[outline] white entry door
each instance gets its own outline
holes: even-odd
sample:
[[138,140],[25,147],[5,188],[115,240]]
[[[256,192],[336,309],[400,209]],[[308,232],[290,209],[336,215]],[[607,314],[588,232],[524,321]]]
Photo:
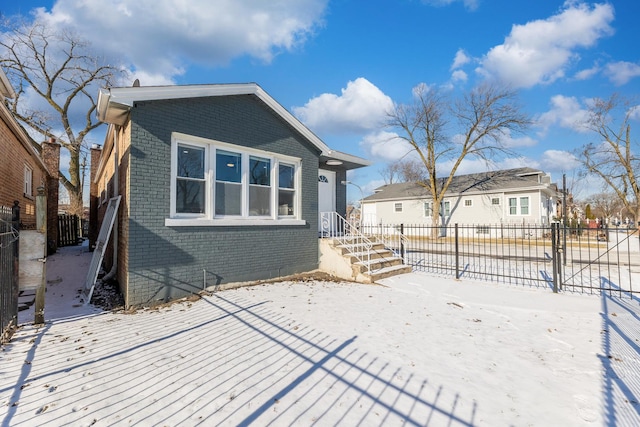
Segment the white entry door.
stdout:
[[322,219],[321,214],[324,212],[336,212],[336,173],[333,171],[319,169],[318,174],[318,196],[319,198],[318,202],[319,214],[319,232],[322,232]]

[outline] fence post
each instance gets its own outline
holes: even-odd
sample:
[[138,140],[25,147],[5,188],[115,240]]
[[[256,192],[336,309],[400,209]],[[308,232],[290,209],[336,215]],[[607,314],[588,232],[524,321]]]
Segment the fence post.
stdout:
[[402,263],[405,264],[405,248],[403,236],[404,236],[404,225],[402,222],[400,225],[400,252],[402,260]]
[[460,279],[459,264],[459,224],[455,222],[455,263],[456,279]]
[[[41,282],[36,291],[34,324],[44,324],[44,313],[46,284],[46,239],[44,239],[44,255],[45,259],[42,264],[42,277]],[[47,207],[44,187],[40,186],[37,190],[36,203],[36,223],[37,231],[46,235],[47,229]]]
[[558,293],[558,269],[559,261],[558,257],[559,253],[558,251],[559,227],[559,223],[552,223],[551,226],[552,259],[553,291],[554,293]]

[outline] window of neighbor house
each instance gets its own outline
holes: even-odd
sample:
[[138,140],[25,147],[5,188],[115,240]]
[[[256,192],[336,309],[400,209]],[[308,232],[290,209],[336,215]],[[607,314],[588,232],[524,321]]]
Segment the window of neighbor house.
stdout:
[[[249,224],[248,220],[253,219],[258,221],[284,219],[297,219],[299,212],[300,186],[299,181],[301,162],[297,158],[200,138],[186,136],[180,139],[174,138],[172,146],[172,173],[171,218],[211,220],[207,225],[226,225],[231,221],[235,224]],[[173,225],[192,225],[182,221],[169,222]]]
[[500,205],[500,198],[492,198],[491,200],[491,204],[495,206],[496,205]]
[[472,200],[470,199],[465,199],[464,202],[464,206],[467,207],[472,207]]
[[403,210],[403,206],[401,202],[394,204],[394,211],[397,213],[401,213]]
[[521,215],[529,215],[529,197],[521,197],[520,200],[520,210]]
[[431,217],[432,215],[432,202],[424,202],[424,216],[427,217]]
[[445,201],[444,204],[444,208],[442,213],[441,214],[446,217],[450,216],[450,203],[449,201]]
[[32,185],[33,187],[33,171],[29,166],[25,165],[24,172],[24,196],[31,197],[33,196]]
[[515,197],[508,199],[509,205],[509,215],[530,215],[529,208],[529,197],[527,196],[517,198]]

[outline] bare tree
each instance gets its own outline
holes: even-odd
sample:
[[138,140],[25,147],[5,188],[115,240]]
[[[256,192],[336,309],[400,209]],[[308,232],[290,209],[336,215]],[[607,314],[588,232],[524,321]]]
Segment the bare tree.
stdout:
[[607,99],[596,99],[591,106],[586,126],[598,136],[599,141],[595,143],[589,143],[582,150],[580,159],[587,172],[600,178],[604,183],[606,187],[615,193],[626,210],[632,214],[636,220],[640,217],[640,186],[638,181],[640,170],[639,143],[632,138],[630,119],[639,106],[633,107],[625,100],[615,94]]
[[393,163],[388,163],[385,167],[380,170],[380,174],[384,180],[385,184],[392,184],[398,181],[400,177],[400,163],[398,162]]
[[[510,151],[504,141],[507,135],[524,131],[530,124],[530,118],[522,112],[516,101],[516,92],[493,84],[485,84],[475,88],[453,103],[440,92],[424,87],[418,89],[414,103],[407,105],[398,105],[389,115],[389,126],[401,131],[400,138],[407,142],[416,153],[419,160],[408,171],[407,176],[427,189],[433,201],[432,220],[434,236],[438,233],[435,228],[439,222],[441,204],[450,185],[462,161],[468,157],[483,159],[488,162],[500,154],[505,154]],[[449,173],[441,177],[442,165],[444,161],[453,161]],[[447,133],[450,122],[454,127],[455,136]]]
[[69,195],[72,213],[81,214],[83,210],[82,166],[83,142],[89,133],[101,125],[95,118],[97,88],[113,85],[118,78],[124,76],[124,72],[119,68],[105,63],[101,58],[91,53],[89,44],[71,32],[55,30],[40,22],[26,23],[12,23],[7,21],[1,24],[3,32],[0,42],[0,62],[16,91],[16,97],[7,103],[16,118],[44,140],[55,138],[70,154],[68,178],[61,171],[60,180]]
[[414,159],[409,159],[405,158],[395,162],[391,162],[384,168],[380,172],[386,184],[392,184],[396,182],[416,182],[424,180],[425,172],[421,162]]
[[598,217],[608,221],[617,216],[620,216],[624,208],[623,204],[615,193],[609,192],[595,193],[588,197],[587,202],[591,207],[593,214]]

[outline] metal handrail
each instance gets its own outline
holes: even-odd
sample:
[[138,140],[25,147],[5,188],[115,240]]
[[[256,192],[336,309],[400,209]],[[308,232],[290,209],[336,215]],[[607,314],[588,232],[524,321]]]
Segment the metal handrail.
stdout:
[[[366,267],[368,275],[371,271],[371,254],[373,247],[373,242],[361,233],[358,224],[352,223],[347,220],[336,212],[321,212],[321,229],[320,233],[322,238],[332,238],[338,241],[338,243],[344,246],[350,254]],[[357,247],[363,249],[366,255],[364,257],[353,249]]]

